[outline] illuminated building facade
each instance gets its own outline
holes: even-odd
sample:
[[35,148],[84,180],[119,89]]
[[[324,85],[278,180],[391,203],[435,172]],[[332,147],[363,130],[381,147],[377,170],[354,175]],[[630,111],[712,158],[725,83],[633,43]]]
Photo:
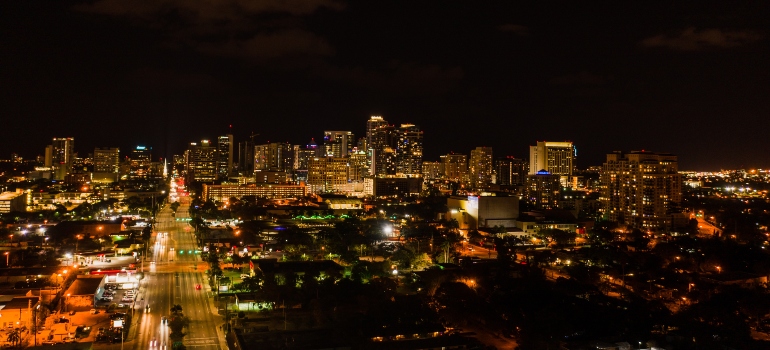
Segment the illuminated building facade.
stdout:
[[504,158],[499,159],[495,162],[496,184],[506,186],[518,186],[526,184],[529,164],[526,160],[509,156]]
[[215,185],[203,184],[203,199],[223,202],[228,200],[232,197],[239,198],[246,196],[254,196],[258,198],[276,199],[291,198],[299,198],[306,195],[306,188],[304,185],[266,184],[230,185]]
[[371,175],[377,175],[379,170],[377,168],[378,163],[382,165],[382,161],[377,161],[382,155],[381,147],[384,147],[383,142],[383,137],[388,135],[383,135],[380,129],[388,127],[387,121],[386,121],[380,116],[371,116],[366,125],[366,148],[368,159],[369,159],[367,164],[369,167]]
[[201,182],[213,182],[217,180],[217,147],[208,140],[203,140],[199,143],[191,143],[187,151],[187,158],[186,162],[187,166],[187,175],[188,181]]
[[228,135],[219,136],[217,140],[217,172],[220,179],[226,178],[233,173],[233,147],[234,147],[232,134],[226,134]]
[[117,173],[119,166],[119,148],[96,148],[94,151],[94,172]]
[[552,174],[544,170],[542,170],[534,174],[527,176],[527,201],[537,209],[554,209],[558,207],[558,202],[560,198],[559,194],[561,189],[561,175]]
[[348,156],[349,169],[348,178],[350,181],[357,182],[363,181],[363,179],[369,175],[369,171],[367,165],[367,158],[366,152],[355,149]]
[[553,175],[557,175],[561,176],[562,185],[566,186],[573,173],[576,150],[572,142],[560,142],[538,141],[535,146],[530,146],[530,158],[529,175],[536,174],[543,169]]
[[254,172],[266,170],[291,172],[294,166],[294,151],[293,146],[287,143],[271,143],[267,144],[254,146]]
[[423,177],[427,180],[437,180],[443,178],[443,164],[440,162],[432,162],[426,161],[422,163],[422,173]]
[[493,173],[493,152],[491,147],[478,147],[471,151],[469,167],[470,183],[471,187],[475,189],[482,189],[487,188],[492,181]]
[[331,192],[342,192],[348,183],[348,159],[344,158],[326,157],[316,157],[309,160],[308,165],[307,185],[310,192],[316,193]]
[[440,161],[443,166],[443,175],[445,179],[464,182],[468,180],[468,166],[467,155],[461,154],[453,154],[449,154],[440,156]]
[[682,215],[678,207],[682,199],[682,177],[678,172],[678,157],[670,154],[639,151],[633,151],[629,153],[617,152],[608,155],[600,173],[602,213],[605,219],[633,227],[650,229],[663,228],[671,228],[681,221]]
[[323,156],[338,157],[336,158],[346,157],[351,153],[354,147],[354,143],[355,139],[354,134],[350,131],[324,131]]
[[56,180],[64,180],[66,176],[71,170],[75,155],[74,152],[74,138],[70,137],[66,138],[53,138],[50,150],[45,151],[47,156],[50,154],[50,162],[46,158],[46,165],[51,167],[53,172],[53,178]]
[[395,153],[395,171],[396,175],[410,177],[420,176],[422,172],[423,140],[423,133],[418,126],[411,124],[403,124],[397,129],[395,129],[396,135],[393,137]]

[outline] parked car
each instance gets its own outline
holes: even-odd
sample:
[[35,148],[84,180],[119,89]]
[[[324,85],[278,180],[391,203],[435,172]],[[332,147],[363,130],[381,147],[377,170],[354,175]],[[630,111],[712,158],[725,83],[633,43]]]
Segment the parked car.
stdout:
[[97,314],[100,312],[96,309],[94,308],[90,310],[90,314]]
[[76,311],[75,310],[71,310],[69,313],[70,316],[75,315]]

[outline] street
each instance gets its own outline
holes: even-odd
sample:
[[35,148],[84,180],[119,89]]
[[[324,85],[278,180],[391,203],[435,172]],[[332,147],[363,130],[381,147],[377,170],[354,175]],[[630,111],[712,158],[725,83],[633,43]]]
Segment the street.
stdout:
[[[140,283],[136,304],[134,308],[134,322],[123,347],[131,349],[143,348],[164,350],[171,349],[172,343],[169,337],[170,328],[160,322],[163,316],[169,316],[172,305],[181,305],[184,315],[188,317],[190,322],[183,341],[185,346],[203,350],[208,349],[226,350],[224,335],[219,328],[224,322],[217,312],[204,272],[207,267],[194,252],[197,248],[194,237],[185,221],[176,221],[169,206],[165,206],[158,214],[156,224],[147,258],[143,266],[145,277]],[[189,205],[183,203],[177,211],[176,218],[187,218]],[[97,343],[96,348],[111,349],[121,349],[121,343],[106,345]]]

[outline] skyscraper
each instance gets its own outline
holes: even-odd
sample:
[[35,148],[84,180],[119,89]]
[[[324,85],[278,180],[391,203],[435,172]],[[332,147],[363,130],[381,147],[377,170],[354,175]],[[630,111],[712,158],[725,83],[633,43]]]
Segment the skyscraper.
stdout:
[[526,184],[529,164],[523,159],[508,156],[508,157],[498,159],[495,164],[496,182],[498,185],[509,186],[520,186]]
[[529,174],[532,175],[536,174],[543,169],[553,175],[557,175],[561,176],[561,181],[563,186],[567,185],[572,175],[574,167],[574,162],[576,151],[572,142],[560,142],[538,141],[535,146],[530,146],[530,161]]
[[493,153],[491,147],[478,147],[471,151],[469,164],[470,182],[471,187],[475,189],[483,189],[488,187],[492,180],[493,172]]
[[51,162],[50,162],[55,180],[63,180],[70,171],[74,158],[74,138],[68,137],[70,138],[54,138],[51,147]]
[[117,174],[119,169],[119,148],[108,148],[96,148],[94,152],[93,160],[94,164],[94,173],[113,173]]
[[315,193],[340,191],[348,181],[348,160],[344,158],[324,157],[314,157],[308,161],[308,175],[307,184],[310,191]]
[[341,157],[346,157],[352,150],[356,146],[354,145],[355,139],[354,134],[350,131],[324,131],[324,156]]
[[388,161],[391,157],[387,153],[392,155],[393,151],[390,147],[390,142],[392,127],[380,116],[371,116],[367,122],[366,131],[366,137],[367,155],[369,159],[368,164],[371,175],[384,175],[388,173]]
[[196,182],[214,182],[217,178],[217,147],[208,140],[203,140],[199,143],[191,143],[187,151],[187,158],[186,162],[187,166],[187,181]]
[[254,148],[254,167],[255,171],[266,171],[264,170],[291,172],[294,166],[294,151],[292,145],[285,143],[270,143],[262,145],[256,145]]
[[219,136],[217,146],[217,172],[219,178],[225,178],[233,173],[233,134],[226,134],[228,135]]
[[463,154],[456,154],[453,153],[440,156],[440,162],[443,164],[444,178],[453,181],[463,182],[467,181],[468,173],[468,166],[467,155]]
[[601,193],[600,201],[602,205],[601,210],[605,219],[634,227],[650,229],[663,228],[670,228],[675,225],[677,221],[684,219],[678,207],[682,199],[682,179],[678,171],[678,160],[676,156],[670,154],[639,151],[633,151],[629,153],[616,152],[608,155],[600,173]]
[[397,135],[393,139],[395,142],[395,174],[410,177],[420,176],[422,172],[423,138],[423,133],[418,126],[411,124],[402,124],[399,128],[395,130]]

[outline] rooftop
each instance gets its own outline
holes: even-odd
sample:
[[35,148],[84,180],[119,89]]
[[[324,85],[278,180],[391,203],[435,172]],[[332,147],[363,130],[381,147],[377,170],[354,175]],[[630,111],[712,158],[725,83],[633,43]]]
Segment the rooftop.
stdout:
[[79,275],[78,277],[67,290],[63,295],[71,295],[75,296],[80,295],[90,295],[94,294],[101,283],[105,276],[100,275],[96,276],[91,276]]

